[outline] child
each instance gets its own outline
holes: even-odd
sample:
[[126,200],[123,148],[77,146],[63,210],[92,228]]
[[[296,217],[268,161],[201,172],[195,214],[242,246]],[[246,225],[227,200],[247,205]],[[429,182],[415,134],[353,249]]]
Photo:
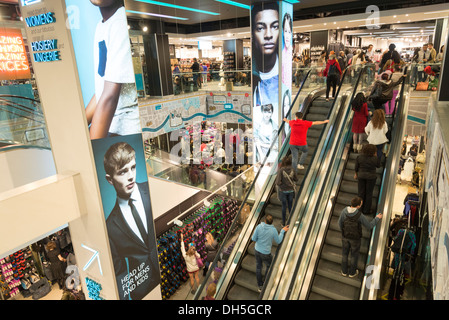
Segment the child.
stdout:
[[359,152],[362,148],[362,136],[365,132],[365,128],[367,123],[368,116],[369,116],[367,103],[366,98],[363,93],[359,92],[356,96],[352,102],[352,109],[354,112],[352,127],[353,139],[353,146],[354,152]]

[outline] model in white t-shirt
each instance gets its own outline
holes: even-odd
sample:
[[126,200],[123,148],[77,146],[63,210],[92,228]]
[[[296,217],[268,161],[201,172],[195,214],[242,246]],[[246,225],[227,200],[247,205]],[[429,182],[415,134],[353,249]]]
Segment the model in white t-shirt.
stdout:
[[103,19],[97,24],[94,41],[94,61],[95,83],[95,94],[86,108],[86,114],[90,129],[90,135],[91,139],[105,138],[109,135],[129,135],[141,132],[138,109],[137,92],[133,67],[125,9],[123,5],[123,0],[91,0],[92,4],[99,7]]

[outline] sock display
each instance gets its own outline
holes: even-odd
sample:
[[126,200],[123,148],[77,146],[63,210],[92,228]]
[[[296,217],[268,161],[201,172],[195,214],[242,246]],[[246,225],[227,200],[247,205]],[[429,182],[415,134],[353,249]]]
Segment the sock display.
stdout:
[[181,252],[180,235],[182,232],[186,247],[192,242],[204,263],[206,256],[206,250],[205,246],[206,240],[205,235],[210,231],[214,236],[215,240],[219,243],[224,239],[231,226],[239,207],[237,201],[218,196],[210,200],[210,207],[204,206],[194,212],[185,219],[181,227],[176,225],[157,239],[158,253],[161,275],[161,285],[162,299],[165,300],[175,293],[182,284],[188,280],[188,275],[185,262]]

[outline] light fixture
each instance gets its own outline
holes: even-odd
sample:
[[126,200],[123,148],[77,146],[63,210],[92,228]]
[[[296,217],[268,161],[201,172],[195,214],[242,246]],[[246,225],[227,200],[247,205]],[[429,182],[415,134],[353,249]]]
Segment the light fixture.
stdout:
[[252,8],[248,5],[244,4],[234,1],[228,0],[215,0],[215,1],[227,4],[238,7],[250,10]]
[[145,32],[149,31],[148,30],[148,27],[146,26],[145,26],[141,29]]
[[312,27],[312,25],[305,25],[303,26],[296,26],[293,28],[301,28],[308,27]]
[[183,20],[190,20],[187,18],[180,17],[165,15],[153,13],[143,12],[130,10],[126,10],[126,12],[135,14],[139,14],[143,15],[159,17],[164,18],[170,19]]
[[145,3],[155,5],[163,6],[177,9],[195,12],[207,14],[212,15],[220,15],[220,13],[212,12],[198,9],[182,6],[177,5],[169,3],[159,2],[161,1],[145,0],[134,0],[136,1]]

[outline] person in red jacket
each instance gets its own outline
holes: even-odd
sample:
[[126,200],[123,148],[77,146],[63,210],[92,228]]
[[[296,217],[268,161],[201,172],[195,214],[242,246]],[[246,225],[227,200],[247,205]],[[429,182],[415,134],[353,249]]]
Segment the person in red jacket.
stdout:
[[326,101],[329,101],[329,94],[331,86],[332,86],[333,91],[332,93],[332,97],[335,98],[336,91],[336,87],[338,83],[342,73],[341,68],[337,60],[336,59],[335,52],[331,51],[329,56],[329,60],[327,62],[326,67],[323,73],[323,75],[327,77],[326,84],[327,82],[326,97]]

